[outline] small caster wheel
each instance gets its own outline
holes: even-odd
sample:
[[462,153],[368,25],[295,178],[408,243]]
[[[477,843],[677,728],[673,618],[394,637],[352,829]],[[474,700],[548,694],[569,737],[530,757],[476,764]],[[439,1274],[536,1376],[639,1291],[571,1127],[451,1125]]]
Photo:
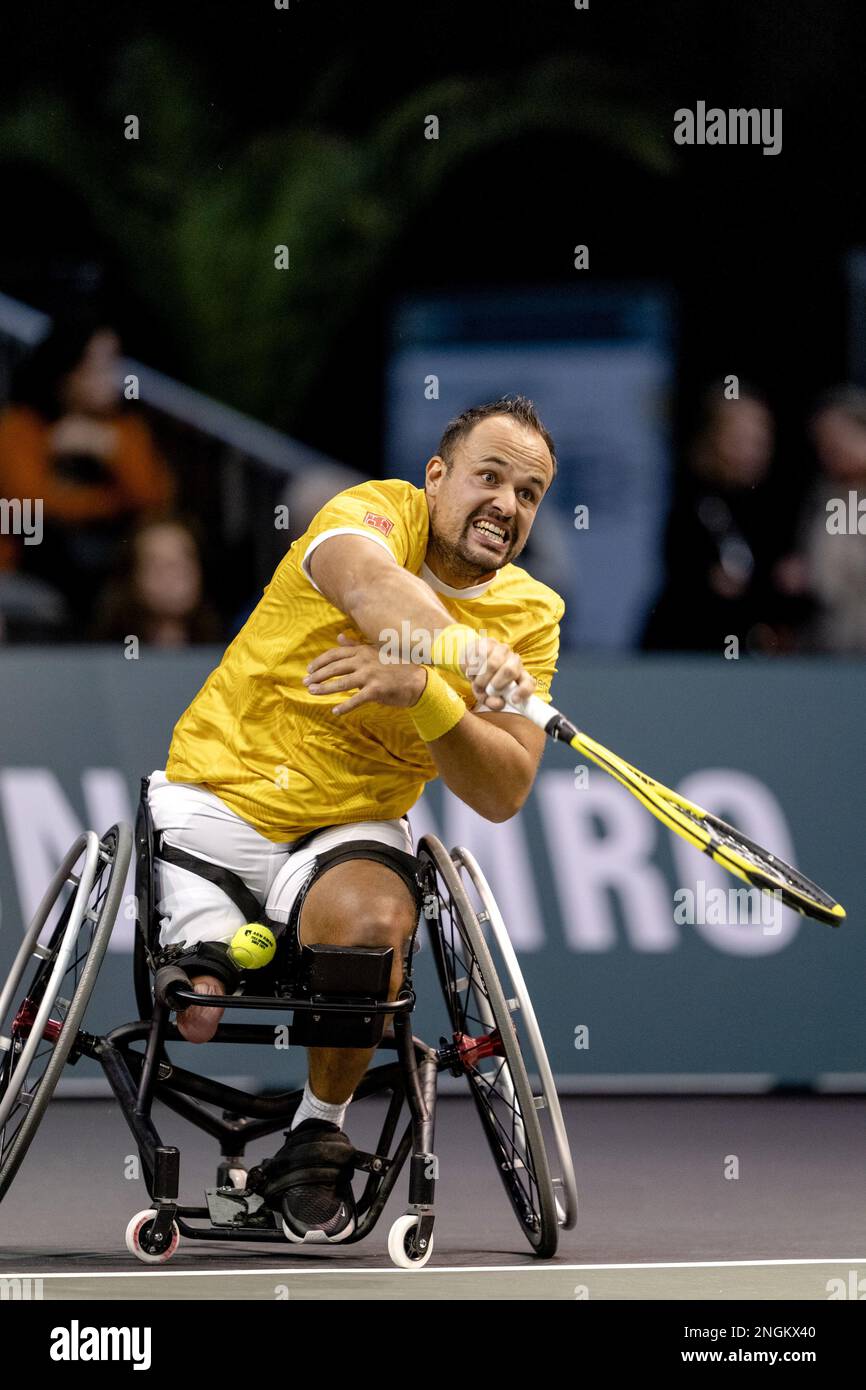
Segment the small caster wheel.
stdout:
[[247,1170],[243,1166],[221,1163],[218,1168],[217,1175],[217,1187],[232,1187],[238,1190],[245,1190],[247,1181]]
[[176,1222],[172,1222],[170,1237],[164,1249],[155,1248],[151,1243],[150,1238],[153,1223],[157,1215],[155,1209],[147,1209],[136,1214],[128,1223],[125,1234],[125,1243],[128,1251],[141,1261],[148,1264],[164,1263],[172,1257],[179,1243],[180,1233]]
[[421,1268],[426,1264],[432,1254],[434,1242],[432,1234],[428,1237],[426,1249],[419,1254],[414,1253],[411,1247],[411,1240],[415,1231],[419,1224],[419,1218],[411,1213],[398,1218],[390,1229],[388,1239],[388,1252],[393,1264],[400,1268],[414,1270]]

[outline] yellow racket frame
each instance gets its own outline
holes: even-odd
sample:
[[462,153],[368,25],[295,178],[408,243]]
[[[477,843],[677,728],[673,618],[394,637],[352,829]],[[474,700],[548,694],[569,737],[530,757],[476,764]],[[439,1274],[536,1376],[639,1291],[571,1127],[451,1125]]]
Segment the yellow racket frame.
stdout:
[[[525,702],[509,702],[506,708],[523,714],[555,740],[568,743],[576,752],[589,759],[614,778],[642,803],[664,825],[696,848],[710,856],[720,866],[747,883],[767,893],[781,892],[789,905],[795,910],[836,926],[847,917],[845,910],[838,902],[819,900],[780,877],[774,877],[771,862],[764,871],[730,845],[716,843],[716,834],[710,822],[705,828],[696,823],[712,817],[710,813],[632,765],[576,727],[556,708],[532,694]],[[740,834],[735,827],[728,827],[734,835]],[[770,852],[761,848],[761,853],[772,857]]]

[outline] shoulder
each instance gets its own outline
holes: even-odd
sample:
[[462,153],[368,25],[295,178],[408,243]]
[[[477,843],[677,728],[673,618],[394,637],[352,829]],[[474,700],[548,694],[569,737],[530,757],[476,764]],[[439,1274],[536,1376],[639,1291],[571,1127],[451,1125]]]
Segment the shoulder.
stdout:
[[351,497],[363,501],[388,505],[397,509],[401,515],[417,507],[420,499],[425,501],[423,491],[405,480],[401,479],[367,480],[344,490],[339,496]]
[[559,623],[565,611],[565,602],[557,592],[547,585],[536,579],[521,567],[515,564],[508,564],[502,571],[497,588],[498,594],[519,603],[522,608],[535,614],[539,622]]
[[336,519],[352,519],[353,523],[361,522],[376,529],[386,538],[400,537],[407,548],[406,563],[419,564],[426,544],[429,516],[425,491],[402,479],[385,479],[359,483],[337,494],[319,515],[325,519],[329,514]]
[[416,572],[425,547],[428,517],[425,494],[401,478],[357,482],[331,496],[313,516],[299,540],[299,555],[305,569],[311,550],[335,533],[352,532],[367,536],[375,533],[375,538],[392,552],[398,563]]

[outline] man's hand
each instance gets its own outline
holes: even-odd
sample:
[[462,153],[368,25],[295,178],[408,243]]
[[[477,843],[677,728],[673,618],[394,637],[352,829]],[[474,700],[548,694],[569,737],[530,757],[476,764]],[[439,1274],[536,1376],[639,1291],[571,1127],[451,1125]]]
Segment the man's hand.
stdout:
[[426,670],[421,665],[381,661],[379,650],[375,646],[353,642],[346,633],[340,633],[338,639],[340,646],[326,651],[309,663],[308,673],[303,682],[312,695],[327,695],[354,689],[358,693],[331,709],[333,714],[342,714],[369,702],[395,707],[407,708],[417,703],[426,685]]
[[487,686],[491,685],[498,691],[505,691],[513,682],[517,682],[517,691],[511,694],[511,700],[522,700],[532,694],[536,686],[536,681],[524,668],[521,658],[507,645],[483,637],[471,645],[473,649],[464,665],[464,673],[472,682],[473,692],[478,700],[484,703],[490,711],[497,712],[504,709],[506,702],[504,696],[487,694]]
[[[184,1039],[193,1043],[202,1043],[210,1041],[216,1031],[224,1012],[223,1008],[191,1006],[177,1013],[176,1019],[178,1030]],[[225,990],[222,982],[213,975],[191,976],[191,983],[195,992],[204,995],[224,995]]]

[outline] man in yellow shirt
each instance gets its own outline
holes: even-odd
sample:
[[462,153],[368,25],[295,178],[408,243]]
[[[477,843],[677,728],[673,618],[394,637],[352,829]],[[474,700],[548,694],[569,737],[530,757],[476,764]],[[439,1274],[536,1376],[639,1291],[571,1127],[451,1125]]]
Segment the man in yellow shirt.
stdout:
[[[231,872],[298,944],[394,947],[390,999],[402,985],[406,947],[418,919],[420,897],[408,814],[427,782],[438,775],[454,793],[486,819],[501,823],[516,813],[532,788],[546,735],[507,704],[502,692],[516,682],[516,699],[534,693],[549,701],[564,602],[515,564],[557,469],[553,443],[529,400],[512,396],[465,412],[449,425],[427,467],[423,490],[396,479],[353,486],[330,501],[283,558],[258,605],[175,728],[166,769],[151,775],[149,801],[167,863],[158,861],[162,945],[195,945],[197,993],[221,995],[232,982],[225,946],[247,917],[216,885],[186,871],[180,862],[188,854]],[[298,1178],[281,1197],[285,1228],[291,1239],[343,1240],[355,1228],[351,1188],[337,1170],[331,1186],[304,1180],[307,1166],[320,1167],[323,1135],[338,1153],[346,1109],[375,1049],[310,1048],[309,1081],[278,1160]],[[223,1010],[216,1006],[179,1014],[178,1026],[190,1042],[212,1038]]]

